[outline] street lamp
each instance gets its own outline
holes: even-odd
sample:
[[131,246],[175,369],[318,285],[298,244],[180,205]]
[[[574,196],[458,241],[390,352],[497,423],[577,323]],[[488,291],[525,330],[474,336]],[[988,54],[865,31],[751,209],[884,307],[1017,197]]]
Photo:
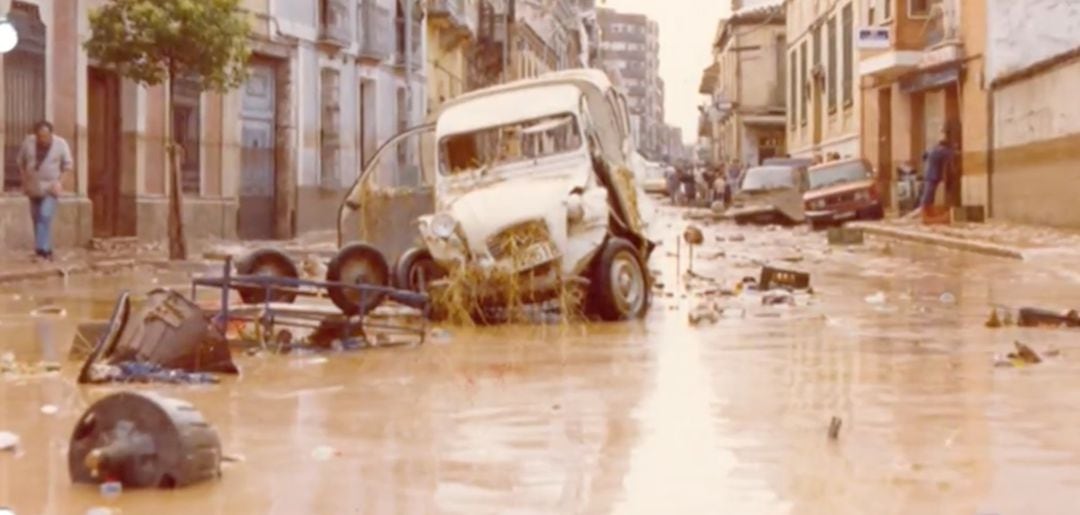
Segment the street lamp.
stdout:
[[17,30],[11,22],[5,18],[0,17],[0,54],[5,54],[15,48],[18,42],[18,37]]

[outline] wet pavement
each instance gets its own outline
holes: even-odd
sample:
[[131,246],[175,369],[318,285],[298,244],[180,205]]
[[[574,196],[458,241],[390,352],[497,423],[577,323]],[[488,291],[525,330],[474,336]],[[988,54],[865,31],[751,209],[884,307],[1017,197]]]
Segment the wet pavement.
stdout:
[[[108,316],[117,289],[187,284],[183,276],[142,271],[12,286],[0,290],[0,353],[11,351],[21,360],[64,360],[61,375],[0,380],[0,428],[21,435],[20,452],[0,452],[0,502],[21,514],[80,514],[95,506],[113,506],[129,514],[460,513],[605,513],[1054,514],[1071,512],[1080,489],[1080,408],[1080,332],[983,327],[993,305],[1080,306],[1080,289],[1063,266],[1017,262],[920,247],[872,243],[847,249],[828,248],[823,235],[800,230],[705,226],[706,244],[696,249],[695,273],[717,280],[681,280],[675,269],[674,240],[687,223],[669,214],[662,223],[668,236],[653,262],[665,286],[647,320],[633,324],[453,329],[423,347],[376,349],[325,356],[236,355],[244,375],[217,386],[152,388],[192,402],[219,431],[228,461],[221,480],[178,491],[125,491],[115,502],[102,498],[96,488],[70,485],[65,454],[73,424],[88,404],[117,388],[74,386],[75,364],[64,361],[77,321]],[[797,306],[762,306],[754,297],[730,298],[700,293],[758,273],[763,262],[812,272],[813,296],[798,296]],[[1061,355],[1025,368],[994,368],[994,355],[1010,351],[1015,339],[1041,352],[1057,348]],[[729,308],[717,323],[690,326],[687,315],[705,301]],[[61,305],[67,314],[32,317],[25,313],[41,305]],[[842,419],[838,440],[826,436],[831,417]],[[59,413],[43,414],[43,405],[56,405]]]

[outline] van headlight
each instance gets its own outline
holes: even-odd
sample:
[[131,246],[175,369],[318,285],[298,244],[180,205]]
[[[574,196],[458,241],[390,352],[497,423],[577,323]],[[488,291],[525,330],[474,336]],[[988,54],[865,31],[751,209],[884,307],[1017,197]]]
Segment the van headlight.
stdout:
[[429,228],[431,233],[435,236],[444,240],[449,239],[454,235],[457,225],[456,220],[451,216],[445,213],[441,213],[435,215],[430,222]]
[[568,222],[578,222],[584,219],[585,214],[584,210],[583,197],[579,194],[573,194],[568,197],[566,202]]

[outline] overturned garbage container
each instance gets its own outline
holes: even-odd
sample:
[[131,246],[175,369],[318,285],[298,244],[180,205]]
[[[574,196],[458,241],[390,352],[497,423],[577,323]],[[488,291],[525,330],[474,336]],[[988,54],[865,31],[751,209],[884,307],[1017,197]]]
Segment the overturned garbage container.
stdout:
[[154,487],[165,488],[181,487],[219,477],[221,473],[221,447],[218,434],[189,403],[149,393],[121,392],[100,399],[81,416],[72,435],[68,454],[70,475],[73,482],[93,484],[118,481],[127,487],[140,488]]
[[225,336],[213,326],[198,306],[175,291],[158,288],[150,293],[143,309],[137,314],[132,313],[131,302],[127,293],[122,294],[106,327],[83,366],[79,378],[80,383],[102,382],[117,374],[111,368],[130,364],[156,365],[162,369],[189,372],[212,372],[234,374],[239,372],[233,361]]

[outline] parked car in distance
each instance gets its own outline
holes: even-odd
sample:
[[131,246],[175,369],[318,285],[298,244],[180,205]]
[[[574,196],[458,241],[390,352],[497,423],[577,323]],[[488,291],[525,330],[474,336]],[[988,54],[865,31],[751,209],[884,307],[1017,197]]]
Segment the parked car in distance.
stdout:
[[884,208],[869,164],[866,160],[855,158],[815,166],[809,169],[807,173],[809,188],[804,195],[806,216],[813,228],[822,228],[852,220],[878,220],[884,218]]
[[733,205],[726,213],[739,224],[774,224],[793,225],[803,223],[805,219],[803,195],[807,188],[806,172],[800,167],[772,165],[749,168],[744,175],[738,192],[733,200]]
[[642,186],[645,192],[650,194],[667,195],[667,189],[666,166],[660,163],[649,161],[645,161],[644,172],[644,177],[642,181]]

